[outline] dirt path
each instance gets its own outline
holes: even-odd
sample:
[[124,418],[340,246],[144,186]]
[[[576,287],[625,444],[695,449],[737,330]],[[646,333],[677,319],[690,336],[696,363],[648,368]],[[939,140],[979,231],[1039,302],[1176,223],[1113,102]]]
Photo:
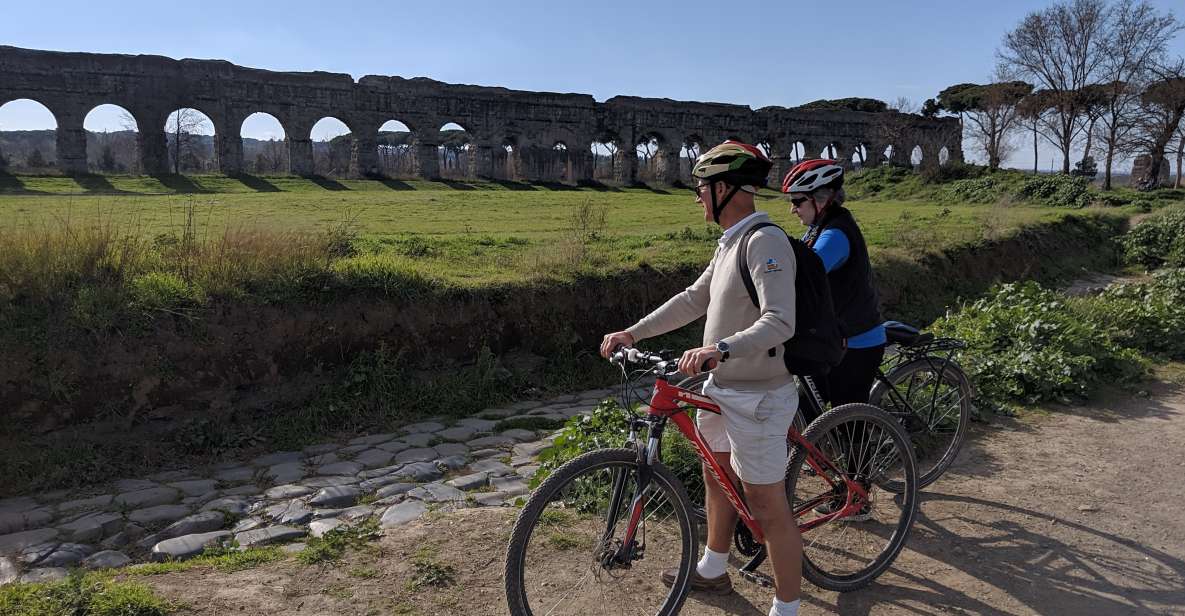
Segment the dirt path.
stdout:
[[[802,614],[871,614],[1030,614],[1055,615],[1185,614],[1185,485],[1185,387],[1163,383],[1150,387],[1151,398],[1117,394],[1088,408],[1061,409],[1059,414],[1022,421],[1003,420],[1001,429],[979,430],[950,473],[927,491],[909,545],[891,570],[868,589],[841,595],[806,586]],[[291,561],[235,573],[189,572],[146,579],[161,592],[188,605],[181,613],[211,616],[218,614],[506,614],[501,580],[502,558],[514,511],[486,509],[433,515],[334,566],[303,567]],[[682,614],[766,614],[771,592],[740,581],[736,595],[708,601],[692,595]],[[456,584],[443,588],[413,588],[416,571],[410,561],[415,554],[456,568]]]

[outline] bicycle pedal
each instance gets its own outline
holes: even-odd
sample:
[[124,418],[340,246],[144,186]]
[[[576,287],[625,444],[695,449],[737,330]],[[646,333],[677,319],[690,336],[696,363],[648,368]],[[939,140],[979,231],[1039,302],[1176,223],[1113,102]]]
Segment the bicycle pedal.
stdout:
[[775,584],[773,578],[766,574],[759,572],[755,572],[741,570],[740,574],[742,578],[750,582],[766,588],[773,588]]

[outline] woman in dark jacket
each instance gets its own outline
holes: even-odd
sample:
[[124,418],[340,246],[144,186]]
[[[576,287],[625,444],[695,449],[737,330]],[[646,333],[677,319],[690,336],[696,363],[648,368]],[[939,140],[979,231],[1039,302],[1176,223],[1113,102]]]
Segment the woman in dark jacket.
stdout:
[[856,402],[866,403],[878,368],[883,358],[886,341],[886,335],[879,309],[879,297],[874,286],[867,247],[861,232],[850,211],[844,207],[843,168],[836,160],[815,159],[801,162],[786,173],[782,189],[790,198],[792,210],[807,227],[803,240],[820,256],[826,270],[840,330],[845,339],[846,351],[841,363],[826,375],[814,378],[823,398],[833,406]]

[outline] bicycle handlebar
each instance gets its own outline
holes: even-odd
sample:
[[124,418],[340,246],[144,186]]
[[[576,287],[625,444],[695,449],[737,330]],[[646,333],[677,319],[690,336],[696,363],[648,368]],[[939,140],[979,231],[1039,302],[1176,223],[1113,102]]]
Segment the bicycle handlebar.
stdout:
[[[660,368],[663,373],[675,372],[667,369],[673,366],[677,367],[678,363],[677,359],[670,357],[670,353],[665,351],[657,354],[649,353],[633,347],[621,346],[610,356],[609,361],[616,365],[621,365],[626,362],[637,364],[648,364]],[[700,368],[700,372],[709,372],[720,364],[708,359]]]

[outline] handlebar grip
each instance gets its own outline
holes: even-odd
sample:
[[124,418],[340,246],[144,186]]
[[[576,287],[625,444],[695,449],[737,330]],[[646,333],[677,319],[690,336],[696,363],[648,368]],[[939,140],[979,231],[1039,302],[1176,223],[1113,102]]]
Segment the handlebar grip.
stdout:
[[709,359],[704,361],[700,368],[700,372],[706,372],[713,369],[717,367],[718,363],[715,359]]

